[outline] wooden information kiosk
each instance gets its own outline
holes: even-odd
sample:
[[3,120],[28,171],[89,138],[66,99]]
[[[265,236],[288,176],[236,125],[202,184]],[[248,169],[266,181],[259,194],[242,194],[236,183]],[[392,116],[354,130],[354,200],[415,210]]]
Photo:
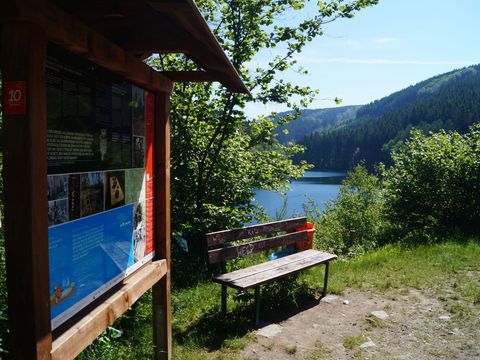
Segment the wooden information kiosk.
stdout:
[[[175,82],[200,81],[219,81],[232,92],[248,92],[192,0],[83,0],[1,0],[0,19],[3,100],[5,226],[10,339],[9,354],[12,359],[73,359],[148,290],[153,288],[153,338],[155,359],[169,359],[171,355],[170,268],[170,144],[169,101]],[[142,60],[155,53],[184,53],[199,65],[200,71],[160,73],[147,66]]]

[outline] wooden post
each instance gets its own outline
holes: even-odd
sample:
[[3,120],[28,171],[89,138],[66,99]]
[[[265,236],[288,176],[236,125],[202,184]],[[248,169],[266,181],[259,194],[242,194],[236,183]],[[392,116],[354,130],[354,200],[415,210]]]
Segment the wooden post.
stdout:
[[157,92],[155,95],[155,118],[154,163],[155,171],[154,175],[155,199],[155,259],[167,259],[167,273],[158,283],[154,285],[152,290],[153,296],[153,324],[154,358],[157,360],[171,359],[172,355],[171,303],[170,284],[170,122],[169,113],[171,92]]
[[46,1],[22,1],[1,2],[0,10],[2,14],[2,47],[1,59],[2,79],[4,88],[10,82],[24,82],[25,110],[23,114],[9,115],[4,112],[3,120],[4,136],[4,174],[5,224],[8,298],[10,330],[10,350],[9,357],[13,359],[50,359],[50,352],[52,344],[50,318],[47,200],[46,109],[45,71],[46,55],[46,37],[44,29],[35,20],[42,12]]

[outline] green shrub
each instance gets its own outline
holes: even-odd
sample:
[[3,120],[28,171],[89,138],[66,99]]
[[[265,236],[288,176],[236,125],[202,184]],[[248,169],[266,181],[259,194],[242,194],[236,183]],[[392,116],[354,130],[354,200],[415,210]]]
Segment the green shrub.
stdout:
[[339,196],[328,204],[323,213],[310,204],[305,207],[306,214],[316,224],[315,246],[322,249],[332,251],[338,254],[353,256],[361,254],[375,247],[379,242],[387,224],[384,219],[384,202],[380,180],[375,175],[369,174],[364,165],[358,165],[353,171],[348,173],[340,188]]
[[386,204],[388,204],[388,216],[394,225],[404,230],[405,234],[414,234],[423,238],[446,231],[459,230],[463,231],[474,230],[480,223],[480,125],[475,125],[465,136],[455,132],[447,132],[443,131],[427,136],[416,130],[412,131],[410,139],[397,151],[392,154],[393,166],[384,171]]

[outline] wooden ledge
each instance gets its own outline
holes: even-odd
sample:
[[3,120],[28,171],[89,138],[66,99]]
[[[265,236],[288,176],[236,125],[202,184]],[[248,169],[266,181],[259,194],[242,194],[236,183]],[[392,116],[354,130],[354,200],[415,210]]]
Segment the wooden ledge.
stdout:
[[121,283],[119,288],[115,287],[115,292],[109,296],[99,298],[99,303],[92,309],[88,309],[86,313],[80,312],[81,317],[79,321],[70,327],[53,341],[51,355],[51,360],[60,359],[64,360],[75,358],[84,349],[90,344],[109,326],[132,306],[138,299],[167,273],[167,261],[163,259],[152,262],[146,264],[134,273],[128,277]]

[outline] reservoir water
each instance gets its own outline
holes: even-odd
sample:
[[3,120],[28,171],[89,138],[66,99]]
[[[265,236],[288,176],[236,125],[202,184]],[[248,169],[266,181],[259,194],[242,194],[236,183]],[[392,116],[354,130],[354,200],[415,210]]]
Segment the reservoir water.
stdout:
[[345,177],[345,173],[318,171],[306,171],[302,178],[293,181],[290,185],[290,190],[286,192],[285,198],[273,191],[260,190],[256,192],[255,198],[255,202],[263,207],[266,211],[268,216],[274,218],[281,212],[285,201],[287,201],[286,218],[294,216],[304,215],[303,204],[307,202],[308,198],[313,199],[319,208],[323,209],[326,201],[334,199],[338,194],[341,182]]

